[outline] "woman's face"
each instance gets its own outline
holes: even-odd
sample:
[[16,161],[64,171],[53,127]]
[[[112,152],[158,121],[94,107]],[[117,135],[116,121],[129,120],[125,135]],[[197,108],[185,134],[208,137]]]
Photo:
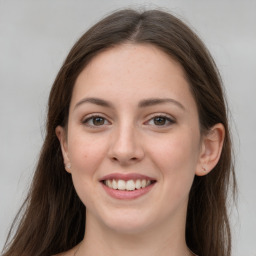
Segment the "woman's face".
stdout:
[[65,163],[72,166],[68,170],[71,174],[75,188],[80,198],[86,207],[87,225],[94,222],[107,228],[121,232],[138,232],[162,226],[185,224],[186,209],[190,190],[196,170],[202,167],[200,162],[201,146],[201,141],[197,108],[183,70],[179,64],[153,45],[124,44],[105,51],[96,56],[78,76],[74,88],[70,107],[67,134],[63,128],[57,127],[57,133],[62,145],[62,149]]

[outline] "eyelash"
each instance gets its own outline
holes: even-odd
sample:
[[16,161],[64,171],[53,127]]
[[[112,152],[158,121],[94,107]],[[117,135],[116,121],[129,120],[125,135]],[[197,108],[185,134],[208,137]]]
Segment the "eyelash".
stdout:
[[[175,123],[175,120],[173,119],[169,116],[162,114],[156,114],[147,121],[146,124],[149,124],[151,121],[154,122],[154,123],[150,125],[155,126],[161,128],[165,128]],[[156,118],[160,118],[164,120],[164,124],[158,125],[156,125],[155,122]]]
[[[102,115],[92,115],[86,118],[86,119],[82,121],[82,125],[83,124],[91,128],[97,128],[102,126],[105,125],[106,120],[109,124],[110,124],[109,120],[108,122],[106,118],[101,116]],[[89,122],[95,120],[97,118],[99,118],[103,120],[104,124],[102,125],[89,124]]]
[[[144,123],[150,125],[163,128],[163,127],[167,127],[175,123],[175,120],[166,115],[162,114],[157,114],[153,116],[150,119]],[[86,119],[82,121],[82,125],[83,124],[91,128],[99,128],[107,124],[105,122],[109,123],[106,125],[112,124],[106,118],[101,116],[102,115],[92,115],[86,118]],[[96,118],[101,118],[104,123],[99,125],[91,124],[89,124],[89,122],[93,122]],[[164,120],[164,124],[158,125],[155,124],[155,123],[156,118],[161,118]],[[154,124],[150,124],[151,120],[152,122],[153,120]],[[168,124],[165,123],[168,122]]]

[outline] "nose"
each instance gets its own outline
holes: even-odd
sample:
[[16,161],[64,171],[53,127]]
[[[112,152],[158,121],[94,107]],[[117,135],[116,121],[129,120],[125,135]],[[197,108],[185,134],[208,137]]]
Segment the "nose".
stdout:
[[141,136],[139,135],[134,126],[130,125],[123,125],[123,127],[118,128],[113,131],[111,138],[111,144],[109,150],[109,157],[112,161],[117,162],[121,165],[128,165],[136,163],[141,161],[144,157],[144,155],[143,144],[141,140]]

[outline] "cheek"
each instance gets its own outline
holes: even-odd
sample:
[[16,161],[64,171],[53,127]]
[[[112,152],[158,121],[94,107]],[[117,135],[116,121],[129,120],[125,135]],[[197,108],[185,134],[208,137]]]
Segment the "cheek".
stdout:
[[172,136],[168,137],[157,143],[154,143],[154,147],[153,150],[156,156],[157,156],[156,160],[158,163],[162,163],[166,166],[172,167],[174,168],[180,166],[180,167],[190,165],[195,165],[197,162],[199,154],[199,142],[198,144],[199,139],[194,139],[193,136],[186,133],[179,133],[181,134],[176,134]]
[[68,150],[71,163],[74,174],[88,176],[86,175],[91,175],[94,173],[98,166],[102,161],[106,154],[106,147],[107,149],[106,141],[101,138],[98,140],[96,136],[85,134],[82,132],[76,132],[75,135],[70,132],[70,138],[68,146]]
[[193,136],[188,132],[181,132],[176,134],[155,143],[153,148],[150,153],[155,165],[159,169],[165,184],[167,190],[172,190],[172,192],[177,193],[187,187],[187,191],[189,191],[194,178],[195,173],[199,155],[199,136]]
[[[70,160],[72,167],[72,178],[75,189],[78,195],[81,200],[86,206],[90,206],[94,205],[97,200],[97,194],[94,190],[98,181],[97,171],[104,158],[106,154],[106,142],[104,145],[104,140],[97,140],[95,137],[89,136],[79,132],[73,133],[70,132],[70,139],[68,143],[68,151]],[[93,194],[94,196],[92,201],[91,195]]]

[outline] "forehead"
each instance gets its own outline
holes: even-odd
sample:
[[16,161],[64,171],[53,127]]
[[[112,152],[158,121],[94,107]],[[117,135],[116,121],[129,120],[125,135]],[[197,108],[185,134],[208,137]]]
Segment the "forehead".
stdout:
[[169,96],[180,100],[185,97],[184,101],[195,104],[189,88],[184,71],[180,64],[161,50],[154,46],[149,44],[123,44],[112,48],[100,53],[94,57],[79,75],[75,84],[71,104],[74,104],[85,96],[90,97],[98,97],[111,98],[108,100],[118,100],[128,98],[132,96],[134,101],[138,100],[143,97],[157,97],[161,98]]

